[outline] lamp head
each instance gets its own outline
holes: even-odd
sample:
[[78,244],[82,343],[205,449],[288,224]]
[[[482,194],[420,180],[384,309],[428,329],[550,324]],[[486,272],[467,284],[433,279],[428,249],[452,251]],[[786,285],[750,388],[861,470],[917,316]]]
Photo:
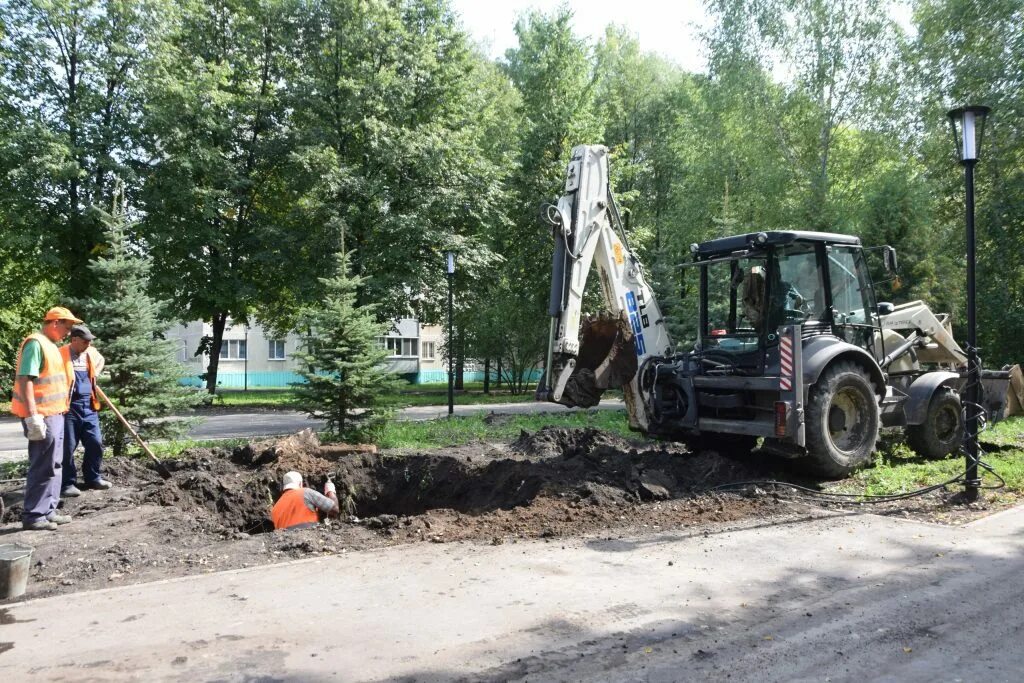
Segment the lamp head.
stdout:
[[986,118],[990,111],[989,107],[981,106],[967,106],[950,110],[947,114],[950,120],[954,142],[960,163],[973,163],[977,161],[983,135]]

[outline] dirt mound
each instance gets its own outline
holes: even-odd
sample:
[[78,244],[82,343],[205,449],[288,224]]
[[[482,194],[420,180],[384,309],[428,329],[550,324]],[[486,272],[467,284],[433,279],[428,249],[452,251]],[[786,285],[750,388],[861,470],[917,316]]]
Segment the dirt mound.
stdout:
[[332,463],[321,456],[321,444],[315,432],[307,429],[287,437],[256,441],[235,450],[231,459],[238,464],[246,467],[268,469],[280,475],[292,470],[300,472],[307,478],[325,477],[331,471]]
[[543,458],[550,458],[554,457],[571,458],[601,449],[617,452],[624,452],[630,450],[629,444],[623,439],[594,428],[572,429],[548,427],[534,433],[522,431],[517,439],[511,446],[513,450],[528,456]]

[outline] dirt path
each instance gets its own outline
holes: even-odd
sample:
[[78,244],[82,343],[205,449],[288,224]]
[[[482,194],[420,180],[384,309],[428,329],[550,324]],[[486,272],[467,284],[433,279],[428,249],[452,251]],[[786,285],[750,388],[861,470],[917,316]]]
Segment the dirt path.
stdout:
[[[337,456],[336,448],[322,447],[312,431],[232,449],[195,449],[167,465],[174,476],[166,483],[144,460],[108,460],[105,472],[118,487],[108,492],[87,491],[63,505],[75,521],[56,532],[21,532],[19,491],[3,493],[6,509],[0,543],[19,542],[35,546],[28,598],[270,563],[318,554],[336,554],[404,543],[462,541],[497,545],[527,539],[585,536],[613,537],[638,531],[705,527],[753,518],[768,519],[789,514],[807,502],[756,489],[741,493],[715,492],[715,487],[732,482],[776,478],[783,464],[765,457],[727,458],[712,450],[694,454],[675,444],[632,443],[593,429],[546,429],[534,434],[523,433],[514,443],[475,444],[439,450]],[[310,485],[320,488],[331,475],[346,511],[341,521],[311,529],[272,533],[267,513],[279,494],[281,474],[292,469],[302,472]],[[950,509],[940,495],[926,501],[887,507],[890,513],[932,516]]]

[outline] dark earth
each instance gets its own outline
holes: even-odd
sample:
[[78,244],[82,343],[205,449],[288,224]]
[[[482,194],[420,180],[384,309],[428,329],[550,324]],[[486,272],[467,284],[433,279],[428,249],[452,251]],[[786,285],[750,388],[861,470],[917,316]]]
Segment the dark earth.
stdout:
[[[686,529],[690,531],[777,521],[797,515],[828,514],[837,507],[814,497],[763,483],[728,489],[731,483],[783,479],[816,488],[815,482],[801,481],[784,462],[757,452],[734,458],[710,449],[695,453],[676,443],[631,442],[595,429],[547,428],[533,434],[524,432],[514,443],[479,443],[428,451],[392,451],[368,454],[322,444],[312,431],[235,448],[191,449],[177,459],[164,461],[172,477],[166,481],[146,459],[106,458],[104,475],[117,486],[109,491],[84,491],[81,497],[63,500],[63,509],[74,521],[55,532],[23,532],[20,528],[20,490],[16,484],[4,484],[0,543],[19,542],[35,547],[28,591],[22,599],[361,550],[403,543],[513,543],[521,539],[604,538]],[[329,476],[335,481],[344,510],[341,518],[315,528],[273,532],[269,522],[269,508],[280,493],[281,474],[294,468],[320,491]],[[987,514],[986,503],[957,506],[953,488],[905,501],[872,506],[863,512],[905,515],[953,523]]]

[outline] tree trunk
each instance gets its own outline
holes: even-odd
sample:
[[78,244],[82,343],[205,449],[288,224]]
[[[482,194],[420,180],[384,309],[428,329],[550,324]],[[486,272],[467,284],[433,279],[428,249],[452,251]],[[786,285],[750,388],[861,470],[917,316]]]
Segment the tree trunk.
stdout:
[[[68,39],[66,76],[67,90],[67,118],[69,151],[77,166],[76,172],[87,167],[79,139],[79,101],[77,90],[79,84],[78,65],[78,33],[73,29]],[[79,236],[81,230],[80,196],[81,188],[78,173],[72,173],[68,182],[68,223],[71,235]],[[79,282],[82,278],[85,260],[81,259],[72,263],[71,272],[63,274],[72,282]]]
[[207,371],[206,386],[208,394],[216,394],[217,378],[220,355],[227,318],[227,313],[218,313],[213,316],[211,321],[212,329],[212,342],[209,350],[210,356]]
[[485,395],[490,393],[490,388],[489,390],[490,382],[490,359],[486,358],[484,361],[484,368],[483,391]]

